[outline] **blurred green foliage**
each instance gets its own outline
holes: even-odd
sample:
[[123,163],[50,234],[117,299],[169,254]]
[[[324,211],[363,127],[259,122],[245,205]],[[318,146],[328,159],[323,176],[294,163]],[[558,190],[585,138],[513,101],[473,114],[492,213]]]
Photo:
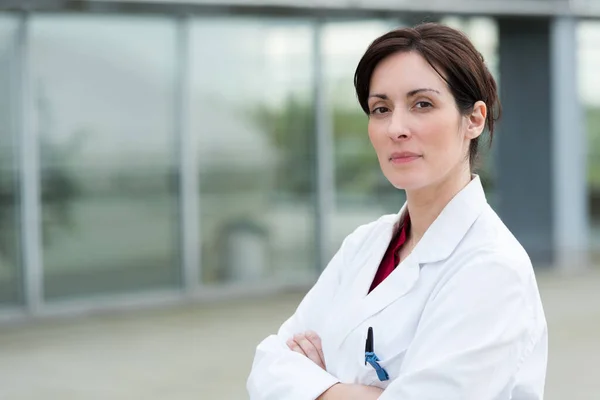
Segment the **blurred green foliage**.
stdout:
[[[254,113],[254,119],[265,131],[273,144],[280,152],[280,156],[285,160],[279,169],[278,188],[292,194],[305,195],[313,192],[314,169],[298,168],[299,165],[314,165],[313,161],[316,157],[315,116],[314,106],[311,101],[302,98],[290,96],[282,108],[277,109],[261,106]],[[336,187],[338,191],[363,191],[375,190],[381,183],[379,173],[374,174],[378,169],[378,162],[367,134],[367,118],[360,109],[333,108],[333,132],[336,173]]]

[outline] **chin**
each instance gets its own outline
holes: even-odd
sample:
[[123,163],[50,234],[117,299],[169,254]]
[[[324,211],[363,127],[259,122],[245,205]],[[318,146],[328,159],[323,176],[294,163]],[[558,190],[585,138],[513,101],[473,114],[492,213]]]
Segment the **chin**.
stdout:
[[395,179],[394,181],[390,180],[391,184],[396,188],[402,190],[409,191],[419,189],[428,185],[421,180],[397,179]]
[[430,183],[426,177],[421,174],[417,174],[408,172],[400,174],[396,171],[394,171],[390,174],[386,175],[387,178],[392,185],[396,188],[401,190],[410,191],[422,188],[426,186]]

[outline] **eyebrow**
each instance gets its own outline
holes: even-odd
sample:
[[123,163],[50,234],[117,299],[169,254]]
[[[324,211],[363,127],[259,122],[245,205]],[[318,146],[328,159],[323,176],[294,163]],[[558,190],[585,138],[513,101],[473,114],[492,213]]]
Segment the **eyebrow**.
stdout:
[[[431,88],[418,88],[407,92],[407,97],[412,97],[420,93],[425,92],[433,92],[439,94],[437,95],[441,94],[438,90]],[[389,99],[387,95],[385,94],[375,93],[370,95],[369,94],[369,98],[375,97],[380,99],[387,100]]]

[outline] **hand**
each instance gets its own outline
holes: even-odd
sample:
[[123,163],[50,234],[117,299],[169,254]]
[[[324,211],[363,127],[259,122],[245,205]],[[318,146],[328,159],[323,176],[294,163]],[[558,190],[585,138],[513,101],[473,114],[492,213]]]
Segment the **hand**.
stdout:
[[307,357],[323,369],[326,370],[325,360],[322,348],[321,340],[317,333],[310,331],[305,332],[307,333],[294,335],[294,337],[288,340],[286,343],[291,350]]
[[341,383],[333,386],[316,399],[319,400],[377,400],[383,392],[383,390],[377,387],[351,384],[341,384]]

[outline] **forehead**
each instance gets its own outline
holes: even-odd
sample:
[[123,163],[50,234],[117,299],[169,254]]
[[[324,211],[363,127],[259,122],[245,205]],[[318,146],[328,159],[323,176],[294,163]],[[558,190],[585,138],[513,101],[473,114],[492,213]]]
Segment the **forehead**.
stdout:
[[375,68],[371,77],[370,88],[370,93],[380,93],[395,92],[399,91],[406,92],[423,87],[435,89],[442,93],[449,93],[446,82],[442,78],[430,64],[426,61],[424,57],[417,52],[412,51],[410,52],[401,52],[390,55],[381,61]]

